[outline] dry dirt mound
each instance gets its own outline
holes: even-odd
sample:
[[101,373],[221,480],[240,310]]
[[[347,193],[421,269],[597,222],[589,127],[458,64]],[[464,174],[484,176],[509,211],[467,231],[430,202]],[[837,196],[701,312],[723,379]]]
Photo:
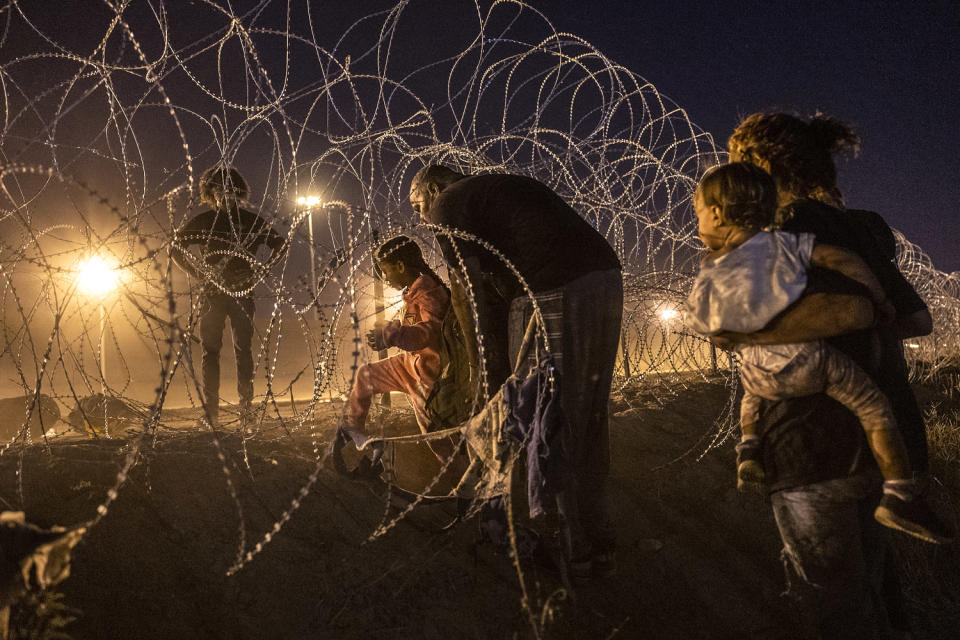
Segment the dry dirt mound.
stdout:
[[[248,471],[239,437],[224,435],[220,440],[242,508],[242,521],[225,481],[212,434],[187,430],[165,433],[143,457],[107,515],[74,551],[73,575],[63,586],[67,604],[84,613],[68,630],[76,638],[444,638],[525,638],[531,635],[516,574],[509,560],[477,542],[477,525],[473,520],[443,531],[456,509],[448,503],[422,505],[384,536],[366,544],[367,537],[385,517],[403,506],[381,483],[348,480],[326,469],[283,531],[234,577],[225,574],[236,558],[242,530],[248,549],[270,529],[316,467],[311,439],[297,434],[247,440]],[[780,594],[783,584],[778,542],[770,511],[760,496],[741,496],[734,488],[732,447],[724,446],[696,461],[713,434],[713,422],[728,400],[725,386],[700,381],[618,396],[612,405],[613,506],[620,533],[617,575],[576,587],[576,599],[557,603],[545,619],[547,638],[795,639],[796,623]],[[40,525],[75,524],[90,518],[112,483],[130,443],[100,439],[32,447],[0,458],[0,497],[11,505],[20,505],[15,474],[22,463],[22,505],[30,520]],[[527,572],[530,600],[536,610],[559,586],[553,574],[532,568]],[[956,551],[941,550],[938,564],[956,567]],[[925,637],[938,638],[935,621]]]

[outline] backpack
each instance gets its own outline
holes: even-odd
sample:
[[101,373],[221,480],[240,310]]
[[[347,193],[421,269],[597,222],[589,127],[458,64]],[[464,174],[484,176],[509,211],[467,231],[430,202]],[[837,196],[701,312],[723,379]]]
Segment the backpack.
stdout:
[[451,306],[447,311],[442,322],[441,333],[441,370],[425,402],[425,413],[428,420],[428,432],[460,425],[472,416],[476,389],[471,383],[471,372],[467,347],[462,329]]

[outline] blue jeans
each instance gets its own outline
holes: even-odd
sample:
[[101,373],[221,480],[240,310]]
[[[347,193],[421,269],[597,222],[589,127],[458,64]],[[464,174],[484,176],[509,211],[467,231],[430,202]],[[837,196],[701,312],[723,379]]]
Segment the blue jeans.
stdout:
[[842,639],[868,639],[893,637],[888,610],[890,567],[886,531],[872,517],[880,496],[880,478],[873,474],[861,474],[852,477],[825,481],[771,493],[771,502],[783,545],[782,557],[787,579],[787,595],[795,601],[804,623],[816,636],[825,640]]

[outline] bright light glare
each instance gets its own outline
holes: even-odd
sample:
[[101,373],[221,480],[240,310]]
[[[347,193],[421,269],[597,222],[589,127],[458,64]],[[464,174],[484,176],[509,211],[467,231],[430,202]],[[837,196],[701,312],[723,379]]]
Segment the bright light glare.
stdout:
[[77,276],[77,282],[79,290],[87,295],[103,296],[115,289],[118,283],[118,275],[116,267],[101,257],[95,255],[80,264]]
[[680,315],[677,309],[671,307],[667,307],[660,310],[659,313],[661,320],[667,322],[676,318]]
[[318,205],[320,202],[320,198],[317,196],[310,195],[312,196],[298,197],[297,204],[301,206],[312,207]]
[[402,292],[397,291],[395,295],[388,295],[384,297],[385,307],[390,308],[398,306],[403,302],[402,296]]

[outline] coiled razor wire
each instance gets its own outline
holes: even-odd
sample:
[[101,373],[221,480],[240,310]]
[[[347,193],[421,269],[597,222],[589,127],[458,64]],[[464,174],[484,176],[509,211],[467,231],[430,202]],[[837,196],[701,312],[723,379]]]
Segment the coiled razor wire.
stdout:
[[[20,0],[0,6],[2,63],[0,67],[0,286],[4,313],[2,367],[5,394],[25,397],[24,423],[0,444],[0,455],[18,455],[18,491],[22,500],[22,455],[35,440],[29,425],[46,397],[80,414],[79,423],[93,437],[128,437],[131,443],[113,484],[86,524],[89,528],[106,516],[144,449],[165,436],[174,415],[194,415],[197,427],[210,431],[238,517],[238,549],[229,573],[238,572],[278,534],[319,479],[333,425],[321,425],[324,405],[348,394],[359,364],[375,359],[359,338],[377,317],[370,257],[377,242],[402,231],[415,236],[432,266],[442,263],[432,232],[418,222],[407,201],[411,177],[424,165],[438,162],[468,174],[506,172],[534,177],[554,189],[610,241],[624,265],[625,308],[616,382],[620,387],[668,378],[674,389],[723,371],[732,393],[702,452],[724,441],[734,427],[735,362],[684,328],[680,308],[696,272],[699,247],[690,194],[703,170],[725,159],[726,153],[655,87],[574,34],[557,32],[543,12],[514,0],[445,2],[444,39],[430,37],[435,2],[381,2],[378,11],[359,16],[351,3],[325,4],[263,0],[240,12],[217,0],[187,3],[141,0],[78,3],[75,16],[53,11],[44,0]],[[198,173],[215,164],[236,166],[252,186],[248,208],[265,217],[284,237],[286,252],[271,259],[240,248],[223,254],[248,260],[257,278],[247,291],[225,290],[217,270],[195,258],[196,278],[171,265],[171,252],[182,249],[173,231],[202,210],[196,190]],[[218,428],[202,418],[203,389],[194,363],[203,288],[256,298],[254,425],[240,423],[234,395],[223,392],[229,418]],[[244,448],[268,420],[310,438],[315,468],[276,523],[252,543],[221,439],[223,431],[239,430]],[[935,332],[906,343],[912,373],[922,378],[955,371],[960,357],[960,280],[936,269],[921,249],[897,233],[899,266],[932,310]],[[83,294],[77,280],[81,262],[95,254],[113,266],[118,287],[101,297]],[[113,399],[129,410],[132,433],[118,433],[107,416]],[[388,314],[399,311],[399,295],[384,301]],[[82,30],[61,28],[82,15]],[[373,538],[396,524],[383,521]],[[308,195],[318,198],[314,205],[297,204]]]

